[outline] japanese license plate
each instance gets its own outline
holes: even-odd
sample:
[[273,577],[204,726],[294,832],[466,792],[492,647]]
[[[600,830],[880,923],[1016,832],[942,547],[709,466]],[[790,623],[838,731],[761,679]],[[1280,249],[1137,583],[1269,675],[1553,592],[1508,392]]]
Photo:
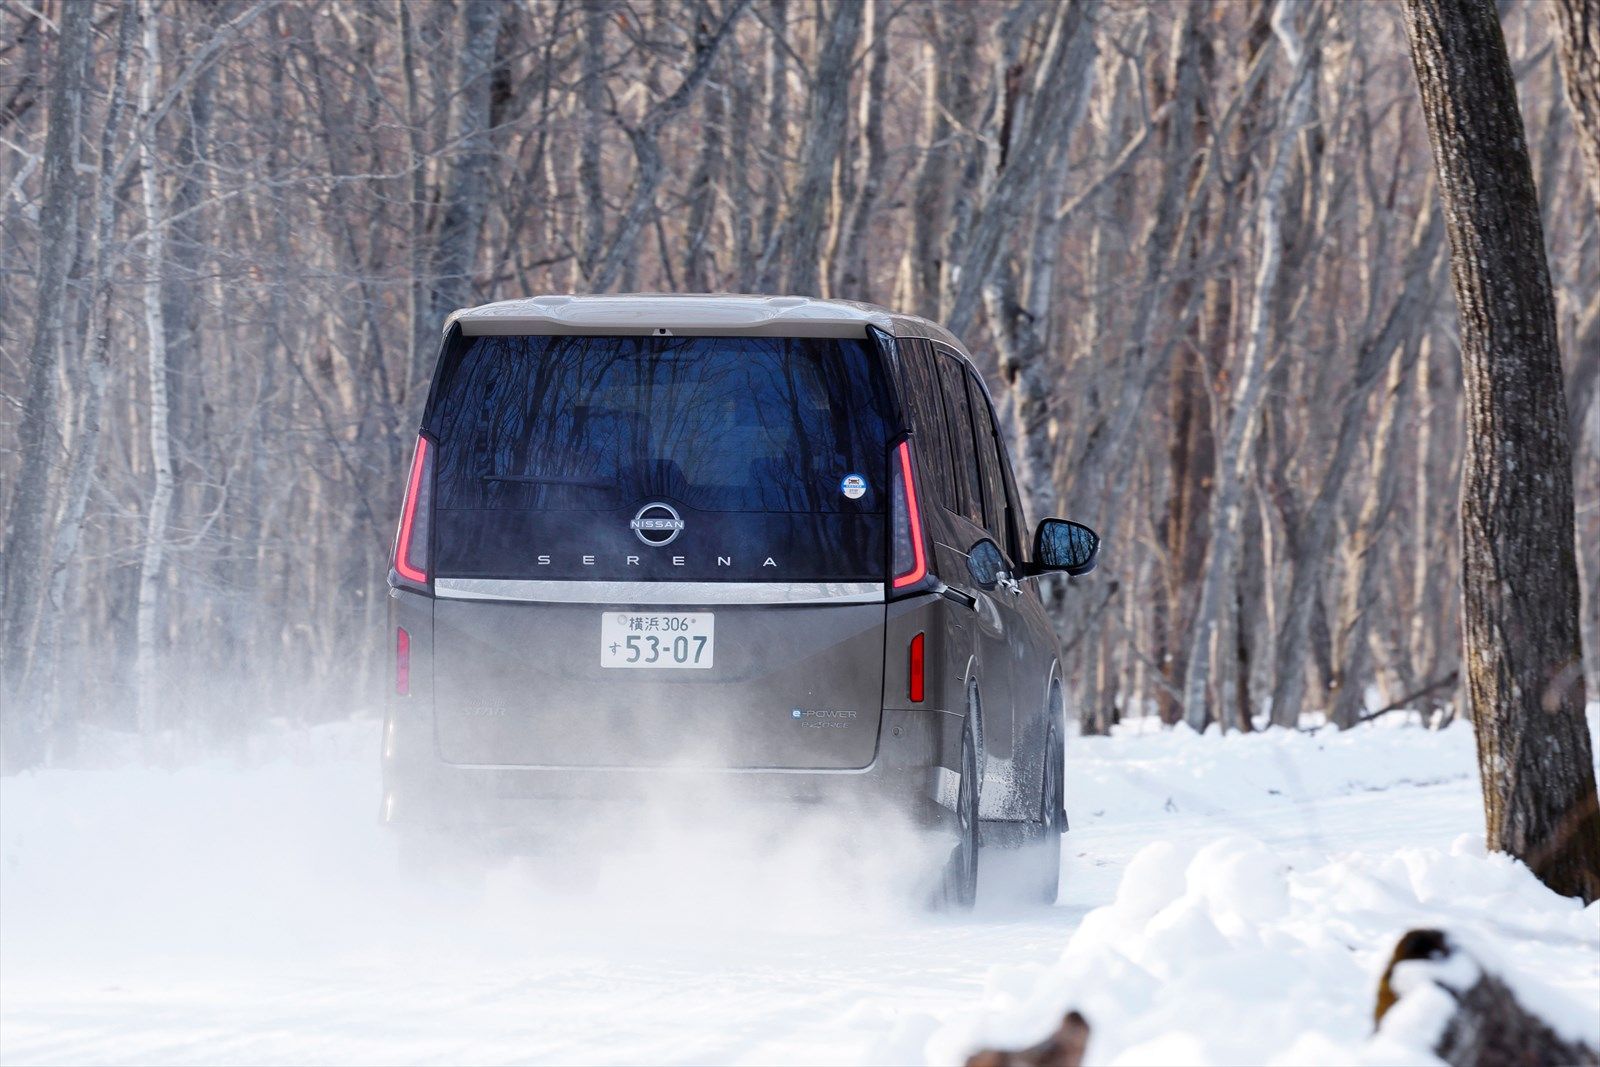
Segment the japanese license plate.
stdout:
[[601,623],[601,666],[605,668],[711,668],[713,664],[714,638],[714,613],[641,613],[608,611],[603,613]]

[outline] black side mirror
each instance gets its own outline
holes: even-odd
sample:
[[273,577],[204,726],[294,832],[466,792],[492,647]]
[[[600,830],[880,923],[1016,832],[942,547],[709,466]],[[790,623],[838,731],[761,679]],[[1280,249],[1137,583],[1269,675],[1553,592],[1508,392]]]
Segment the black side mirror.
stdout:
[[967,565],[974,582],[983,589],[990,590],[995,588],[1005,570],[1005,562],[1000,550],[992,540],[984,539],[973,545],[967,554]]
[[1095,568],[1099,556],[1100,539],[1092,529],[1079,523],[1057,518],[1048,518],[1041,521],[1036,532],[1033,563],[1041,571],[1063,571],[1072,577],[1087,574]]

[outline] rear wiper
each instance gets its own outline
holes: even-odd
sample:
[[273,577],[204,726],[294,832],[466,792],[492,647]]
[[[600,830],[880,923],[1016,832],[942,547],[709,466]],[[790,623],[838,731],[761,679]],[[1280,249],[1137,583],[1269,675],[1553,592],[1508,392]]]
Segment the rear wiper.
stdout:
[[599,489],[614,489],[614,484],[584,479],[553,476],[496,474],[485,474],[480,476],[480,481],[490,481],[529,484],[546,484]]

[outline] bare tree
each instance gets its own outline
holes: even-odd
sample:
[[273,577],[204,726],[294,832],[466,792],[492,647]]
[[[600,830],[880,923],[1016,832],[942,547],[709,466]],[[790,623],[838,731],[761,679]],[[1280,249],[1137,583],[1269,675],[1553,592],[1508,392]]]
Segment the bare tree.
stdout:
[[[76,725],[137,730],[136,667],[160,687],[144,718],[198,742],[251,728],[254,691],[281,694],[299,716],[348,714],[378,675],[383,563],[401,476],[445,314],[458,303],[578,289],[810,290],[882,300],[956,326],[990,377],[1029,513],[1060,512],[1100,527],[1107,549],[1095,576],[1046,588],[1061,635],[1068,697],[1087,730],[1149,712],[1180,720],[1186,679],[1205,688],[1188,709],[1242,730],[1269,697],[1277,724],[1330,715],[1353,722],[1404,694],[1445,720],[1462,701],[1448,684],[1460,661],[1456,494],[1465,424],[1456,321],[1443,302],[1444,230],[1432,160],[1405,101],[1415,90],[1397,4],[1230,4],[704,0],[527,4],[42,0],[0,8],[0,517],[3,524],[6,758],[35,763],[66,752]],[[1580,566],[1600,543],[1600,360],[1593,174],[1593,7],[1568,2],[1504,7],[1510,58],[1535,106],[1526,113],[1568,372]],[[1289,60],[1274,23],[1304,38],[1304,63]],[[1201,603],[1212,631],[1190,670]]]
[[20,455],[15,488],[10,497],[0,592],[4,592],[6,633],[4,665],[0,667],[0,696],[27,677],[45,577],[37,566],[47,550],[49,522],[55,503],[54,474],[59,465],[63,417],[57,373],[67,302],[67,281],[75,244],[77,221],[78,159],[93,13],[91,0],[70,0],[62,8],[41,173],[43,196],[37,225],[52,238],[40,244],[31,342],[27,359],[27,381],[18,436]]
[[863,6],[858,0],[838,0],[829,8],[817,8],[825,26],[819,35],[821,46],[812,76],[813,84],[807,116],[801,135],[802,153],[799,182],[790,209],[790,228],[784,247],[788,265],[785,286],[790,293],[821,296],[823,272],[819,259],[825,219],[834,188],[834,172],[845,142],[849,90],[855,47],[862,26]]
[[1463,611],[1468,694],[1477,737],[1489,846],[1521,858],[1555,891],[1590,901],[1600,897],[1600,813],[1584,707],[1570,449],[1554,309],[1538,205],[1515,82],[1496,10],[1490,0],[1405,0],[1406,24],[1449,228],[1467,403],[1468,430],[1461,500]]
[[1235,379],[1231,416],[1217,456],[1217,476],[1209,520],[1209,551],[1190,643],[1183,692],[1184,719],[1193,729],[1203,729],[1209,718],[1208,690],[1223,601],[1223,581],[1232,569],[1240,523],[1246,471],[1265,385],[1269,340],[1271,297],[1282,261],[1283,198],[1293,147],[1309,115],[1313,91],[1312,68],[1299,29],[1293,24],[1301,5],[1285,2],[1274,8],[1272,26],[1292,72],[1273,160],[1258,202],[1259,259],[1243,351]]

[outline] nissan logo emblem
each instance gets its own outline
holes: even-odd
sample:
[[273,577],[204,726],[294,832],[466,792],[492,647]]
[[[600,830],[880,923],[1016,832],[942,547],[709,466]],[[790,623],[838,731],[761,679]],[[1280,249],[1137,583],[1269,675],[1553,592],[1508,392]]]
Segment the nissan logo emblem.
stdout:
[[684,527],[684,522],[672,506],[661,502],[654,502],[644,505],[630,522],[630,527],[642,542],[653,547],[663,547],[675,540]]

